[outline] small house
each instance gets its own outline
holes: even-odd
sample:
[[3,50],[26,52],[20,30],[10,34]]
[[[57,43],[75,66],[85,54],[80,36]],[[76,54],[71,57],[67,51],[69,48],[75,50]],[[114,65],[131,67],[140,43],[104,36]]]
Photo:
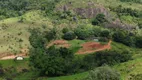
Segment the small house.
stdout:
[[16,59],[14,60],[20,61],[24,60],[24,58],[20,56],[18,56],[14,58]]

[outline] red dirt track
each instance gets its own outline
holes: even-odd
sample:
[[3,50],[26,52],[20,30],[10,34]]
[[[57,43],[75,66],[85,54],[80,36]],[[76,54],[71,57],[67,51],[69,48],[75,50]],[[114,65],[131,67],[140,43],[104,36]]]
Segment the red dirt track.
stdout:
[[111,41],[112,43],[111,39],[108,43],[109,44],[103,45],[97,42],[87,42],[81,45],[83,48],[82,48],[75,54],[86,54],[95,52],[100,51],[107,50],[111,49]]
[[59,47],[64,47],[69,48],[70,47],[70,43],[69,45],[68,41],[64,40],[54,40],[56,41],[51,41],[51,43],[46,46],[49,47],[53,45],[55,45]]

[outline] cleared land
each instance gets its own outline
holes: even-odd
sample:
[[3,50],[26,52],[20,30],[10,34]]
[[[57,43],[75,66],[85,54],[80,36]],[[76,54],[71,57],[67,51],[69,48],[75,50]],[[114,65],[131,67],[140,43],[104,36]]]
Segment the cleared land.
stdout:
[[[104,45],[98,42],[89,42],[81,43],[80,45],[79,41],[77,44],[72,44],[69,42],[65,40],[54,40],[56,41],[52,41],[46,46],[49,47],[53,45],[57,46],[58,47],[73,48],[74,47],[74,49],[77,49],[75,54],[84,54],[93,53],[99,51],[107,50],[111,49],[111,42],[113,41],[110,41],[106,44]],[[13,59],[18,56],[20,56],[27,57],[28,55],[28,49],[24,49],[20,51],[22,52],[16,55],[13,54],[9,54],[1,56],[1,60]],[[79,48],[74,46],[75,45],[77,45],[81,47]]]

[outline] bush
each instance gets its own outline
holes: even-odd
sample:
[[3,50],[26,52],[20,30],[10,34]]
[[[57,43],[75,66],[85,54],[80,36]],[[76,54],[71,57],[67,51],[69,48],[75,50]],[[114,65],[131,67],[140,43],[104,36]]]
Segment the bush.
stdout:
[[107,30],[103,30],[100,34],[101,37],[104,37],[109,38],[110,36],[110,32]]
[[86,25],[82,25],[78,27],[74,30],[74,32],[78,38],[79,39],[84,40],[88,38],[93,35],[93,30],[87,26]]
[[69,32],[69,29],[67,28],[63,28],[62,32],[65,34],[65,33]]
[[142,29],[142,22],[140,23],[138,23],[139,28]]
[[102,37],[98,39],[100,40],[98,41],[103,42],[108,42],[109,40],[109,39]]
[[89,76],[84,80],[120,80],[120,74],[116,71],[107,66],[104,66],[97,68],[91,71],[90,70]]
[[130,52],[126,51],[121,52],[117,51],[99,51],[101,52],[97,52],[91,56],[86,56],[85,59],[86,57],[86,61],[83,62],[86,62],[88,60],[93,60],[91,61],[96,63],[95,64],[90,62],[91,63],[87,62],[90,64],[92,64],[96,66],[101,66],[105,64],[109,65],[113,65],[119,63],[125,62],[131,59],[132,59],[132,54],[131,56]]
[[114,36],[112,36],[114,41],[119,42],[131,47],[135,47],[135,36],[131,36],[128,32],[122,31],[117,31],[112,35]]
[[2,65],[0,63],[0,76],[4,75],[4,71]]
[[64,34],[63,38],[66,40],[72,40],[76,38],[76,34],[75,36],[74,32],[68,32]]
[[98,14],[94,20],[92,22],[93,25],[99,25],[105,22],[107,22],[106,18],[105,20],[105,15],[103,14]]
[[136,47],[141,48],[142,48],[142,37],[140,36],[138,37],[136,37],[136,42],[135,43]]

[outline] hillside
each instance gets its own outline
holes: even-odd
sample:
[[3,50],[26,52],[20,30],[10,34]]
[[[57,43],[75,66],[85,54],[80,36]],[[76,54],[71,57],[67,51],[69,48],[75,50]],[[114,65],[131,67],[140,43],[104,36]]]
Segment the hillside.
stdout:
[[[39,80],[92,80],[97,78],[90,75],[97,75],[97,72],[99,72],[99,69],[106,69],[115,74],[116,80],[134,80],[141,80],[142,68],[141,70],[142,64],[142,26],[142,0],[21,0],[0,0],[0,57],[0,79],[13,80],[32,80],[30,79]],[[22,61],[12,61],[17,56],[22,56],[26,58]],[[102,79],[107,78],[104,74]],[[109,66],[111,70],[106,66]]]

